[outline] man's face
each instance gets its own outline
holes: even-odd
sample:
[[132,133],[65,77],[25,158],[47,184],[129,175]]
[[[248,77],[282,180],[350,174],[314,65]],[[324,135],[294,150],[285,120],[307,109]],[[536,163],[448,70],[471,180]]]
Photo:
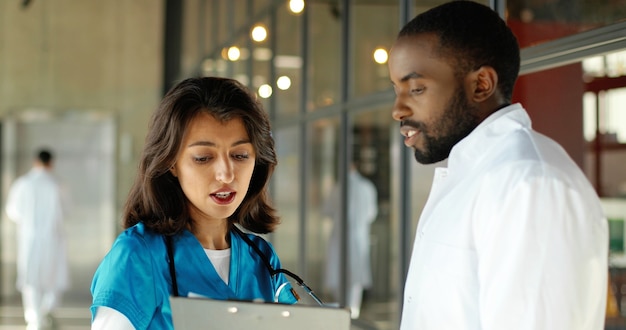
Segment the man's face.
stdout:
[[405,138],[405,145],[414,149],[416,161],[423,164],[430,164],[447,159],[452,147],[466,136],[480,123],[476,115],[479,110],[468,101],[465,80],[457,77],[451,60],[440,56],[437,51],[438,37],[433,34],[419,34],[419,35],[399,38],[391,49],[388,66],[396,97],[392,113],[392,117],[401,123],[401,133]]

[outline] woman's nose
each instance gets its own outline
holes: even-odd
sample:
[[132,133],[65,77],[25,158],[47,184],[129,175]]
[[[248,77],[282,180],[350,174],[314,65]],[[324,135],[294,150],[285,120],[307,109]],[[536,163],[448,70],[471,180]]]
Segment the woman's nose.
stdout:
[[223,183],[231,183],[234,178],[234,174],[233,165],[231,161],[227,158],[222,158],[217,161],[216,168],[217,166],[216,173],[216,180],[217,180]]

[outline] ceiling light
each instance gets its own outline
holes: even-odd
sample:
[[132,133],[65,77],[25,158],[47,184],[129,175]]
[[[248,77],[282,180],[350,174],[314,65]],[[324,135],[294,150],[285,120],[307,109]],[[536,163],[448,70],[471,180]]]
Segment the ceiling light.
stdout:
[[272,94],[272,90],[271,86],[267,84],[262,84],[258,89],[258,93],[261,98],[269,98]]
[[289,3],[289,8],[292,13],[297,14],[301,13],[303,10],[305,6],[305,4],[303,0],[290,0]]
[[287,76],[282,76],[277,79],[277,87],[282,90],[286,90],[290,88],[291,84],[291,81],[289,77]]
[[376,63],[382,64],[386,63],[388,59],[388,55],[387,51],[383,48],[378,48],[374,51],[373,56],[373,57]]
[[255,25],[251,32],[251,36],[254,41],[259,42],[266,40],[267,36],[267,31],[265,27],[261,25]]

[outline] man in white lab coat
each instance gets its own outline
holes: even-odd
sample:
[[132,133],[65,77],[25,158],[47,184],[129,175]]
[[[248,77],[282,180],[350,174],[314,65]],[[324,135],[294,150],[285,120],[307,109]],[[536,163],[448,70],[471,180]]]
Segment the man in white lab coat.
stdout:
[[521,104],[512,104],[512,92],[520,67],[520,51],[516,38],[497,13],[488,7],[472,1],[451,1],[418,15],[401,30],[390,52],[388,65],[396,96],[391,116],[397,121],[406,146],[412,148],[417,162],[427,164],[448,160],[446,166],[437,168],[431,191],[419,221],[404,291],[401,330],[502,330],[592,330],[603,329],[607,293],[608,261],[608,227],[597,194],[579,167],[555,141],[533,130],[529,116]]
[[25,175],[17,179],[10,189],[6,203],[6,213],[17,225],[17,288],[21,291],[24,310],[24,316],[29,329],[39,329],[50,325],[50,312],[59,304],[62,292],[68,288],[69,282],[67,259],[65,246],[63,224],[63,212],[61,192],[58,184],[50,172],[52,168],[52,154],[46,150],[42,150],[37,153],[32,169]]
[[[362,300],[363,291],[371,287],[372,283],[372,272],[370,262],[370,227],[378,215],[377,190],[373,183],[358,172],[354,163],[348,174],[348,201],[347,236],[349,241],[348,248],[348,285],[347,306],[351,311],[351,316],[354,320],[359,317]],[[336,293],[339,286],[339,255],[340,237],[337,229],[342,220],[339,205],[340,199],[338,186],[326,198],[323,213],[333,220],[333,229],[330,236],[327,257],[327,263],[325,281],[325,289]]]

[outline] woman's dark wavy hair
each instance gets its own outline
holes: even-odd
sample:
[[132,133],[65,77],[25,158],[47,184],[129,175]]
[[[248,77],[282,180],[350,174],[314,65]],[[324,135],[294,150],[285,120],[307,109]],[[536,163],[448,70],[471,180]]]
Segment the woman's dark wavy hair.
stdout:
[[176,177],[171,174],[170,169],[175,162],[189,122],[200,113],[204,112],[223,122],[236,118],[241,118],[256,153],[255,165],[247,193],[242,203],[229,218],[230,223],[236,223],[253,232],[263,234],[273,231],[279,220],[275,210],[270,204],[266,189],[277,162],[276,155],[268,117],[262,106],[244,86],[232,79],[212,77],[186,79],[180,82],[167,93],[152,117],[138,169],[138,173],[125,205],[122,218],[124,227],[128,228],[140,222],[152,230],[164,234],[175,234],[194,225],[188,211],[188,202]]
[[494,68],[498,75],[498,88],[507,102],[511,101],[514,85],[519,73],[520,63],[520,53],[517,39],[510,29],[495,11],[484,5],[472,1],[458,0],[438,6],[418,15],[403,27],[397,37],[412,36],[423,33],[433,33],[439,37],[440,45],[440,54],[445,57],[453,59],[457,66],[456,73],[461,77],[474,70],[486,65]]

